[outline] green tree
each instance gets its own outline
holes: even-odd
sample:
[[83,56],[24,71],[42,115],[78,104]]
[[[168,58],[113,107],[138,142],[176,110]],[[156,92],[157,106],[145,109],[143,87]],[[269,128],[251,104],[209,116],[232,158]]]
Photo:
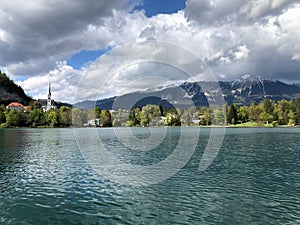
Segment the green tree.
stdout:
[[141,125],[144,126],[149,126],[150,122],[151,123],[157,124],[160,119],[161,112],[159,106],[149,104],[151,105],[147,105],[142,108],[141,117]]
[[202,116],[199,123],[201,125],[205,125],[207,126],[212,124],[212,112],[211,108],[207,107],[201,107],[201,108],[198,112],[201,116],[202,114]]
[[241,106],[238,110],[238,120],[239,120],[243,123],[247,122],[249,119],[248,106]]
[[6,118],[5,113],[6,109],[4,105],[2,103],[0,106],[0,124],[3,123],[7,122],[6,121]]
[[287,116],[288,116],[288,121],[289,119],[288,124],[290,126],[294,126],[296,121],[295,120],[296,117],[294,112],[292,111],[294,110],[289,110],[289,112]]
[[181,125],[180,116],[178,114],[174,113],[175,114],[171,113],[168,113],[166,116],[165,121],[165,125],[170,126],[179,126]]
[[236,124],[238,119],[238,112],[237,114],[238,110],[236,104],[232,104],[228,109],[227,120],[230,124]]
[[274,116],[264,111],[265,112],[261,112],[259,116],[260,120],[264,122],[269,123],[273,121],[274,120]]
[[289,121],[288,114],[290,109],[290,105],[288,101],[286,100],[280,100],[275,106],[275,107],[274,111],[279,125],[287,125]]
[[58,110],[50,110],[46,112],[46,122],[49,126],[54,127],[58,125],[59,123],[59,114]]
[[18,113],[15,109],[12,109],[6,112],[6,123],[10,126],[18,126],[20,121],[20,117]]
[[59,110],[59,124],[66,127],[71,125],[71,108],[66,106],[62,106]]
[[94,115],[96,116],[93,118],[100,119],[101,115],[101,109],[99,107],[95,107],[94,112],[96,113]]
[[188,110],[186,110],[182,113],[181,118],[182,124],[185,125],[190,126],[192,122],[192,116]]
[[131,111],[129,115],[129,120],[130,122],[131,120],[130,125],[136,126],[134,125],[139,125],[141,122],[141,108],[139,107],[134,107]]
[[6,108],[4,104],[1,104],[0,107],[0,111],[5,112],[6,110]]
[[88,118],[87,112],[78,108],[74,108],[70,111],[72,111],[72,125],[75,126],[83,126],[87,121],[87,116]]
[[32,102],[31,100],[29,105],[31,110],[37,109],[41,108],[41,104],[37,101],[36,100],[32,100]]
[[256,103],[252,103],[250,107],[249,105],[248,112],[250,122],[251,121],[258,122],[260,121],[260,117],[259,116],[262,111],[263,111],[261,107],[261,106]]
[[274,109],[274,105],[272,101],[273,100],[267,99],[265,99],[262,103],[262,107],[263,111],[271,115],[273,114]]
[[112,119],[111,114],[109,110],[103,110],[101,111],[100,120],[100,126],[107,127],[112,127]]
[[34,108],[34,109],[30,111],[31,121],[32,119],[32,125],[35,126],[40,125],[44,125],[45,121],[45,116],[43,110],[40,108]]
[[27,127],[31,125],[32,124],[32,120],[31,116],[29,112],[19,111],[17,112],[19,116],[19,122],[18,126]]
[[101,112],[100,108],[96,107],[97,108],[89,109],[87,112],[87,120],[94,119],[100,119],[101,113]]
[[298,125],[300,122],[300,98],[297,98],[295,101],[295,121]]
[[6,121],[6,117],[4,112],[0,110],[0,124],[7,122]]
[[225,114],[222,110],[218,109],[214,110],[214,114],[213,112],[214,118],[215,124],[216,124],[220,125],[225,124]]
[[127,111],[122,109],[118,109],[118,112],[113,114],[112,115],[113,126],[116,127],[124,126],[128,120],[128,116],[129,118]]

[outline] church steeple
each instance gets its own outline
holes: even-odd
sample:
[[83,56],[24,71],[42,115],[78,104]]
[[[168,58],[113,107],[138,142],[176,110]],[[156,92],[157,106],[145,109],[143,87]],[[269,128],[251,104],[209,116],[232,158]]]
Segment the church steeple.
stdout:
[[49,83],[49,89],[48,93],[47,104],[46,111],[50,110],[52,107],[51,92],[51,83]]

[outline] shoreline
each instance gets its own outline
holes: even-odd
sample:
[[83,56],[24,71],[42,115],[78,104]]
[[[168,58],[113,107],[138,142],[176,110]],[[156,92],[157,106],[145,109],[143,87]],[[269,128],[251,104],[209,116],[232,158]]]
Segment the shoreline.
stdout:
[[22,127],[0,127],[0,129],[71,129],[82,128],[91,129],[98,128],[96,129],[115,128],[159,128],[163,127],[168,128],[176,128],[180,127],[191,128],[300,128],[300,125],[294,126],[283,125],[275,126],[261,126],[233,125],[222,126],[218,125],[199,126],[195,125],[197,126],[151,126],[147,127],[135,126],[129,127],[131,126],[122,126],[102,127],[71,127],[73,126],[67,127]]

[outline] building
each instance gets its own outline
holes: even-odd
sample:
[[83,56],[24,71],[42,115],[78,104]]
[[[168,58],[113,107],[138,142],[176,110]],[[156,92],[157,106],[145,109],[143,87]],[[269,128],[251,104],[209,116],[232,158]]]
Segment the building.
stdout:
[[100,119],[91,119],[89,120],[88,120],[86,124],[82,125],[84,126],[89,127],[99,127],[100,125]]
[[49,83],[48,95],[47,99],[38,99],[38,101],[41,105],[44,112],[45,112],[51,109],[56,109],[57,107],[56,108],[54,100],[52,100],[51,95],[51,83]]
[[25,106],[18,102],[11,102],[10,104],[5,107],[8,109],[14,109],[18,111],[27,111],[29,107],[30,106]]
[[47,100],[46,111],[50,110],[52,108],[51,95],[51,83],[49,83],[49,87],[48,96]]

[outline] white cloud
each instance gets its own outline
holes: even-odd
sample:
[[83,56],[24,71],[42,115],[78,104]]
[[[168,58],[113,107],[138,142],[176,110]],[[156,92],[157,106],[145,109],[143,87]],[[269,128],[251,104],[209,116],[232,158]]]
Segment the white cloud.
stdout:
[[[46,0],[27,0],[29,1],[13,0],[9,1],[1,0],[0,5],[0,66],[5,67],[16,75],[24,75],[23,70],[23,65],[31,67],[33,61],[44,61],[42,65],[48,64],[45,69],[43,66],[35,67],[30,75],[36,75],[40,72],[46,72],[49,67],[54,67],[56,62],[62,60],[71,55],[84,49],[104,48],[110,43],[111,37],[103,27],[106,19],[112,16],[115,10],[130,9],[130,0],[118,0],[104,1],[92,0],[88,1],[74,0],[61,1],[57,0],[50,1]],[[94,26],[99,29],[91,29]]]
[[102,56],[88,67],[77,89],[77,100],[87,99],[91,99],[96,97],[101,98],[128,93],[131,91],[142,90],[172,83],[174,84],[189,80],[210,80],[214,79],[208,72],[205,66],[199,58],[191,52],[179,46],[165,42],[147,41],[149,42],[139,42],[132,44],[126,45],[113,49],[109,54]]
[[243,46],[239,46],[238,45],[237,50],[234,54],[235,59],[237,60],[246,59],[248,56],[250,51],[249,50],[246,45],[241,45]]
[[282,10],[282,6],[284,7],[289,4],[293,1],[287,0],[251,0],[241,7],[239,12],[242,16],[246,16],[247,19],[250,19],[257,18],[269,15],[280,12]]
[[[29,15],[21,14],[21,6],[26,3],[20,2],[20,8],[12,6],[15,0],[0,6],[0,59],[1,65],[8,74],[28,76],[35,75],[20,83],[26,91],[35,97],[46,95],[48,82],[52,79],[53,87],[53,95],[60,100],[69,101],[74,97],[80,77],[84,77],[79,86],[85,91],[81,97],[110,96],[134,90],[142,89],[171,81],[176,82],[183,78],[183,74],[173,67],[155,63],[141,63],[143,59],[164,60],[186,66],[190,64],[190,73],[197,77],[196,71],[189,57],[182,51],[174,51],[167,53],[158,47],[140,46],[133,47],[125,44],[153,40],[163,41],[184,48],[198,56],[207,63],[215,74],[221,75],[223,79],[231,80],[242,74],[258,74],[277,79],[281,77],[291,81],[299,79],[300,31],[299,15],[300,11],[300,4],[295,1],[277,0],[254,0],[250,1],[238,0],[223,1],[219,0],[187,0],[185,10],[172,14],[161,14],[147,19],[142,10],[129,13],[121,8],[129,1],[112,1],[104,5],[95,0],[94,4],[77,1],[64,1],[61,6],[57,1],[48,2],[41,0],[37,6],[32,0],[24,6]],[[64,64],[57,66],[57,62],[62,61],[80,50],[94,50],[106,48],[113,45],[112,52],[99,58],[85,68],[76,70]],[[152,85],[149,78],[156,76],[165,76],[153,80]],[[120,65],[124,66],[121,71],[115,71]],[[72,9],[75,14],[69,13],[68,9]]]
[[24,81],[20,81],[16,82],[18,85],[22,86],[26,93],[32,96],[36,99],[46,99],[48,92],[48,86],[51,82],[52,92],[52,98],[58,101],[63,101],[71,103],[74,101],[74,94],[78,84],[81,78],[82,72],[75,70],[70,66],[66,65],[66,62],[58,62],[56,68],[52,70],[45,74],[28,78]]

